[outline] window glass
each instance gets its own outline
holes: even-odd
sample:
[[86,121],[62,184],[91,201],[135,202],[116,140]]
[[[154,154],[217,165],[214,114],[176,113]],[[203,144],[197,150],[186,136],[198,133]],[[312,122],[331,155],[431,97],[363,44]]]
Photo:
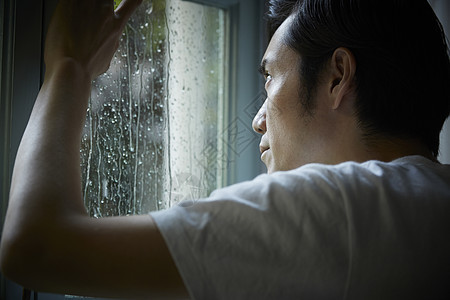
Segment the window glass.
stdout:
[[152,210],[164,209],[182,200],[193,199],[206,196],[214,189],[222,185],[226,142],[221,136],[224,126],[227,99],[225,73],[227,43],[226,38],[227,15],[222,9],[179,0],[145,0],[125,28],[121,44],[111,64],[109,71],[94,82],[80,150],[83,188],[86,206],[91,216],[96,217],[146,213]]

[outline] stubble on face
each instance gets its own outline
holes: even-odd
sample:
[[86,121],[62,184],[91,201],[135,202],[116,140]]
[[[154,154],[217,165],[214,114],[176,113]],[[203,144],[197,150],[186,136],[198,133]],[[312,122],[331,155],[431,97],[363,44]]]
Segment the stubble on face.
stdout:
[[266,165],[269,173],[294,169],[300,166],[313,161],[315,143],[313,135],[316,117],[315,111],[306,109],[303,104],[307,101],[316,101],[315,97],[306,93],[305,88],[301,83],[300,72],[301,57],[296,51],[286,45],[283,38],[292,20],[289,19],[283,23],[272,39],[263,58],[266,73],[270,75],[265,85],[267,93],[264,111],[266,123],[266,129],[261,140],[262,149],[266,149],[261,158]]

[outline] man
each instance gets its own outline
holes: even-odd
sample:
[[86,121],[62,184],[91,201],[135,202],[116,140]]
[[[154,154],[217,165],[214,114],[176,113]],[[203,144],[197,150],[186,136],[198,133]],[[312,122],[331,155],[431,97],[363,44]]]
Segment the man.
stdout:
[[261,70],[266,80],[267,99],[253,122],[254,129],[262,134],[260,149],[269,174],[215,192],[207,199],[142,216],[89,219],[81,201],[78,148],[91,80],[106,70],[122,28],[139,1],[128,0],[114,13],[110,1],[61,1],[49,31],[45,50],[47,73],[18,154],[1,248],[2,273],[23,285],[36,290],[107,297],[144,298],[167,296],[209,299],[449,299],[450,243],[448,238],[450,199],[450,168],[436,161],[439,131],[450,110],[450,66],[446,43],[440,26],[426,0],[338,0],[270,1],[270,21],[272,38],[262,61]]

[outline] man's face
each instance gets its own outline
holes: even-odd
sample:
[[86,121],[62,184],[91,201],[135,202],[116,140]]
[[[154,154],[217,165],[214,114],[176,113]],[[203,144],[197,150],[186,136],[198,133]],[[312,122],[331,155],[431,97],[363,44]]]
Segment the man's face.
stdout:
[[293,50],[284,44],[282,39],[291,20],[289,17],[280,27],[274,35],[263,58],[262,66],[266,80],[265,87],[267,94],[267,98],[252,122],[255,131],[262,134],[260,146],[262,160],[267,167],[269,173],[277,171],[293,169],[310,162],[324,162],[317,153],[323,147],[326,134],[323,134],[327,123],[326,114],[320,102],[324,94],[323,84],[318,84],[317,91],[313,100],[316,104],[313,115],[306,113],[300,102],[301,97],[305,97],[302,92],[299,70],[300,56]]

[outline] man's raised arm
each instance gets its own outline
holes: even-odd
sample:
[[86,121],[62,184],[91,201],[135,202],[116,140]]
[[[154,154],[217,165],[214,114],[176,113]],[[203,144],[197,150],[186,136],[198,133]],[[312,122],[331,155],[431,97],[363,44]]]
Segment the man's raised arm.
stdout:
[[90,92],[92,79],[107,70],[111,59],[116,49],[125,23],[142,0],[124,0],[115,12],[113,0],[62,0],[58,5],[48,31],[45,49],[46,73],[44,83],[39,93],[17,154],[11,187],[10,198],[0,250],[1,268],[6,276],[28,288],[43,291],[109,297],[147,297],[153,294],[164,294],[168,291],[185,295],[185,289],[166,246],[156,226],[149,215],[100,219],[91,219],[87,214],[82,201],[79,155],[80,139]]

